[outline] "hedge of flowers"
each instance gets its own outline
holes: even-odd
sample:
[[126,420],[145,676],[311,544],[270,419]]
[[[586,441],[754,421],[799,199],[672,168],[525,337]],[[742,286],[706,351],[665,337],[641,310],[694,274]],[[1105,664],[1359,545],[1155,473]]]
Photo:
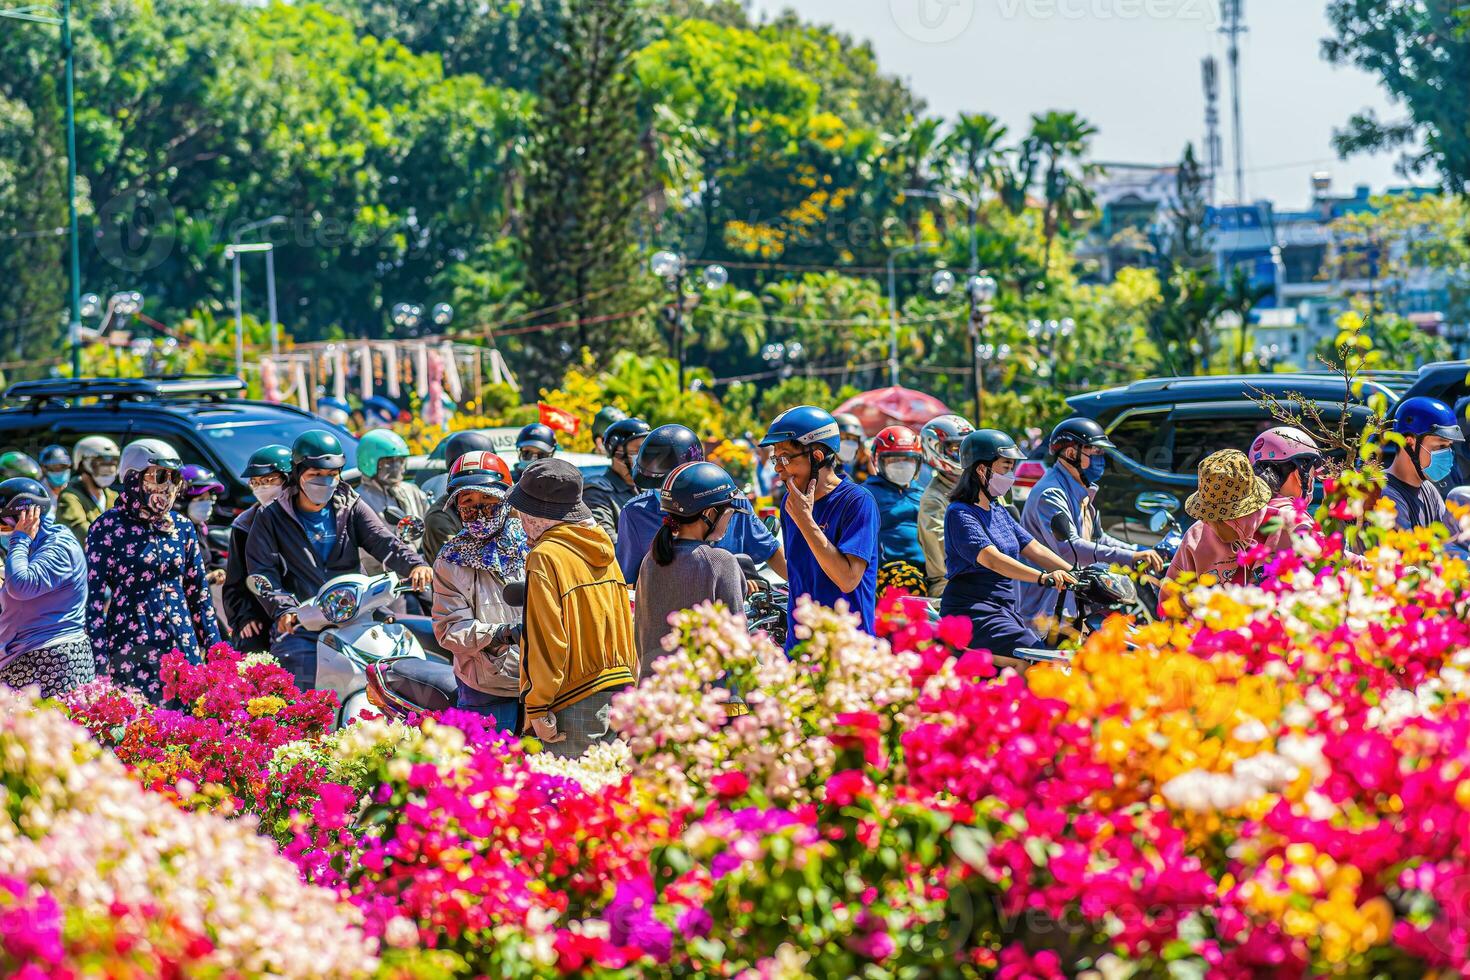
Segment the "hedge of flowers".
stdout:
[[1470,967],[1470,571],[1440,534],[1390,532],[1391,515],[1347,494],[1323,514],[1353,526],[1353,534],[1303,538],[1251,588],[1192,581],[1166,598],[1170,620],[1138,627],[1116,618],[1087,640],[1070,667],[997,674],[988,654],[968,649],[968,623],[913,620],[896,597],[882,606],[878,639],[862,634],[845,611],[802,607],[796,658],[788,660],[726,610],[708,606],[678,616],[653,675],[612,709],[622,741],[564,761],[456,711],[408,725],[369,720],[329,734],[330,700],[300,693],[270,659],[216,648],[201,667],[168,657],[162,670],[178,709],[158,709],[102,683],[72,693],[60,707],[0,693],[0,973],[104,975],[337,973],[394,976],[800,977],[1461,976]]

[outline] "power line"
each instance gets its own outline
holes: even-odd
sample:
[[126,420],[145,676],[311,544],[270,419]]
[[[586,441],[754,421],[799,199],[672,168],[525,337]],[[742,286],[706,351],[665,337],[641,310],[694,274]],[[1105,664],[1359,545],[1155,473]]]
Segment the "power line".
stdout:
[[66,234],[66,228],[51,228],[7,233],[0,237],[6,240],[12,240],[29,239],[45,237],[59,237]]

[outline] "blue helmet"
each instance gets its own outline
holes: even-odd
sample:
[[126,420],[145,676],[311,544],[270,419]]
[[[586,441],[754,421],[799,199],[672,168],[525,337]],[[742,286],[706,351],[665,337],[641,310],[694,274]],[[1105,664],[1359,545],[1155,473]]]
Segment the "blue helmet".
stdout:
[[634,483],[642,489],[655,490],[660,488],[669,474],[682,464],[704,460],[703,448],[698,437],[691,429],[679,424],[666,424],[653,429],[645,438],[634,461]]
[[1454,411],[1442,401],[1434,398],[1418,396],[1406,400],[1399,404],[1394,414],[1393,431],[1405,436],[1418,436],[1433,435],[1455,442],[1464,442],[1464,437]]
[[557,438],[554,430],[542,423],[532,423],[522,428],[518,434],[516,441],[516,450],[531,449],[551,454],[555,453],[558,448]]
[[841,433],[839,424],[832,414],[815,406],[799,406],[783,413],[774,420],[761,442],[760,446],[772,446],[785,441],[793,441],[807,448],[820,447],[826,450],[829,458],[835,457],[840,448]]
[[363,401],[362,408],[365,416],[372,420],[381,420],[380,424],[388,424],[398,419],[400,410],[394,402],[382,396],[373,396]]
[[665,513],[682,517],[692,517],[712,507],[727,505],[741,494],[730,476],[719,466],[709,461],[687,462],[670,472],[659,491],[660,509]]

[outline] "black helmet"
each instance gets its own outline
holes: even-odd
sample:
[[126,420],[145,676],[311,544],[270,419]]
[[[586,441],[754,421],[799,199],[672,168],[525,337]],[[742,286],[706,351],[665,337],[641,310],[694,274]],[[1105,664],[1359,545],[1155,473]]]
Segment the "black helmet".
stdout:
[[555,453],[558,447],[555,432],[547,425],[540,423],[534,423],[521,428],[516,440],[516,447],[517,451],[528,448],[548,453]]
[[631,441],[645,437],[650,433],[651,429],[648,423],[641,419],[635,418],[629,418],[616,421],[609,426],[602,435],[605,452],[610,457]]
[[623,410],[615,406],[606,406],[597,412],[592,422],[591,431],[594,438],[605,437],[606,432],[614,423],[624,420],[629,417]]
[[1090,418],[1074,417],[1063,421],[1054,428],[1048,442],[1049,449],[1054,455],[1059,443],[1074,443],[1085,447],[1106,448],[1116,448],[1099,424]]
[[327,430],[313,429],[302,433],[294,442],[291,450],[293,468],[300,469],[312,468],[329,469],[342,469],[345,465],[345,457],[340,441]]
[[477,431],[461,431],[449,436],[444,445],[444,455],[447,471],[453,468],[454,463],[469,452],[494,452],[494,443],[490,436]]
[[963,471],[968,471],[978,463],[984,462],[989,463],[1001,458],[1020,460],[1026,458],[1011,436],[1001,431],[993,429],[979,429],[965,436],[960,448],[961,466]]
[[44,514],[51,505],[51,496],[39,481],[25,477],[13,477],[0,482],[0,518],[13,515],[21,509],[28,506],[40,507]]
[[691,429],[679,424],[666,424],[652,430],[646,438],[637,455],[634,465],[634,482],[640,489],[657,490],[672,471],[684,463],[700,461],[704,458],[702,446],[698,437]]
[[669,474],[659,491],[660,509],[665,513],[683,517],[692,517],[712,507],[726,505],[739,496],[739,490],[729,475],[720,466],[709,462],[700,461],[682,464]]
[[282,445],[271,444],[258,449],[250,456],[246,466],[240,474],[246,480],[267,476],[275,473],[289,474],[293,460],[292,450]]

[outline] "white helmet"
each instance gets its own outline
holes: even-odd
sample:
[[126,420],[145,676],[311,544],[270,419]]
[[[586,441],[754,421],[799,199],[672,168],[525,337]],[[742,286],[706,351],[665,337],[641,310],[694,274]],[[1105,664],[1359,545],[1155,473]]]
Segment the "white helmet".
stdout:
[[157,439],[145,438],[129,443],[121,452],[118,479],[125,479],[132,471],[144,471],[153,465],[173,469],[181,469],[182,463],[176,450],[167,443]]
[[934,471],[956,478],[961,473],[960,446],[966,436],[974,431],[974,427],[965,419],[957,415],[945,415],[934,418],[920,430],[920,441],[925,461]]
[[120,450],[114,441],[104,436],[92,435],[79,440],[75,445],[72,452],[74,463],[78,468],[83,468],[84,461],[97,458],[110,459],[116,462],[120,456]]

